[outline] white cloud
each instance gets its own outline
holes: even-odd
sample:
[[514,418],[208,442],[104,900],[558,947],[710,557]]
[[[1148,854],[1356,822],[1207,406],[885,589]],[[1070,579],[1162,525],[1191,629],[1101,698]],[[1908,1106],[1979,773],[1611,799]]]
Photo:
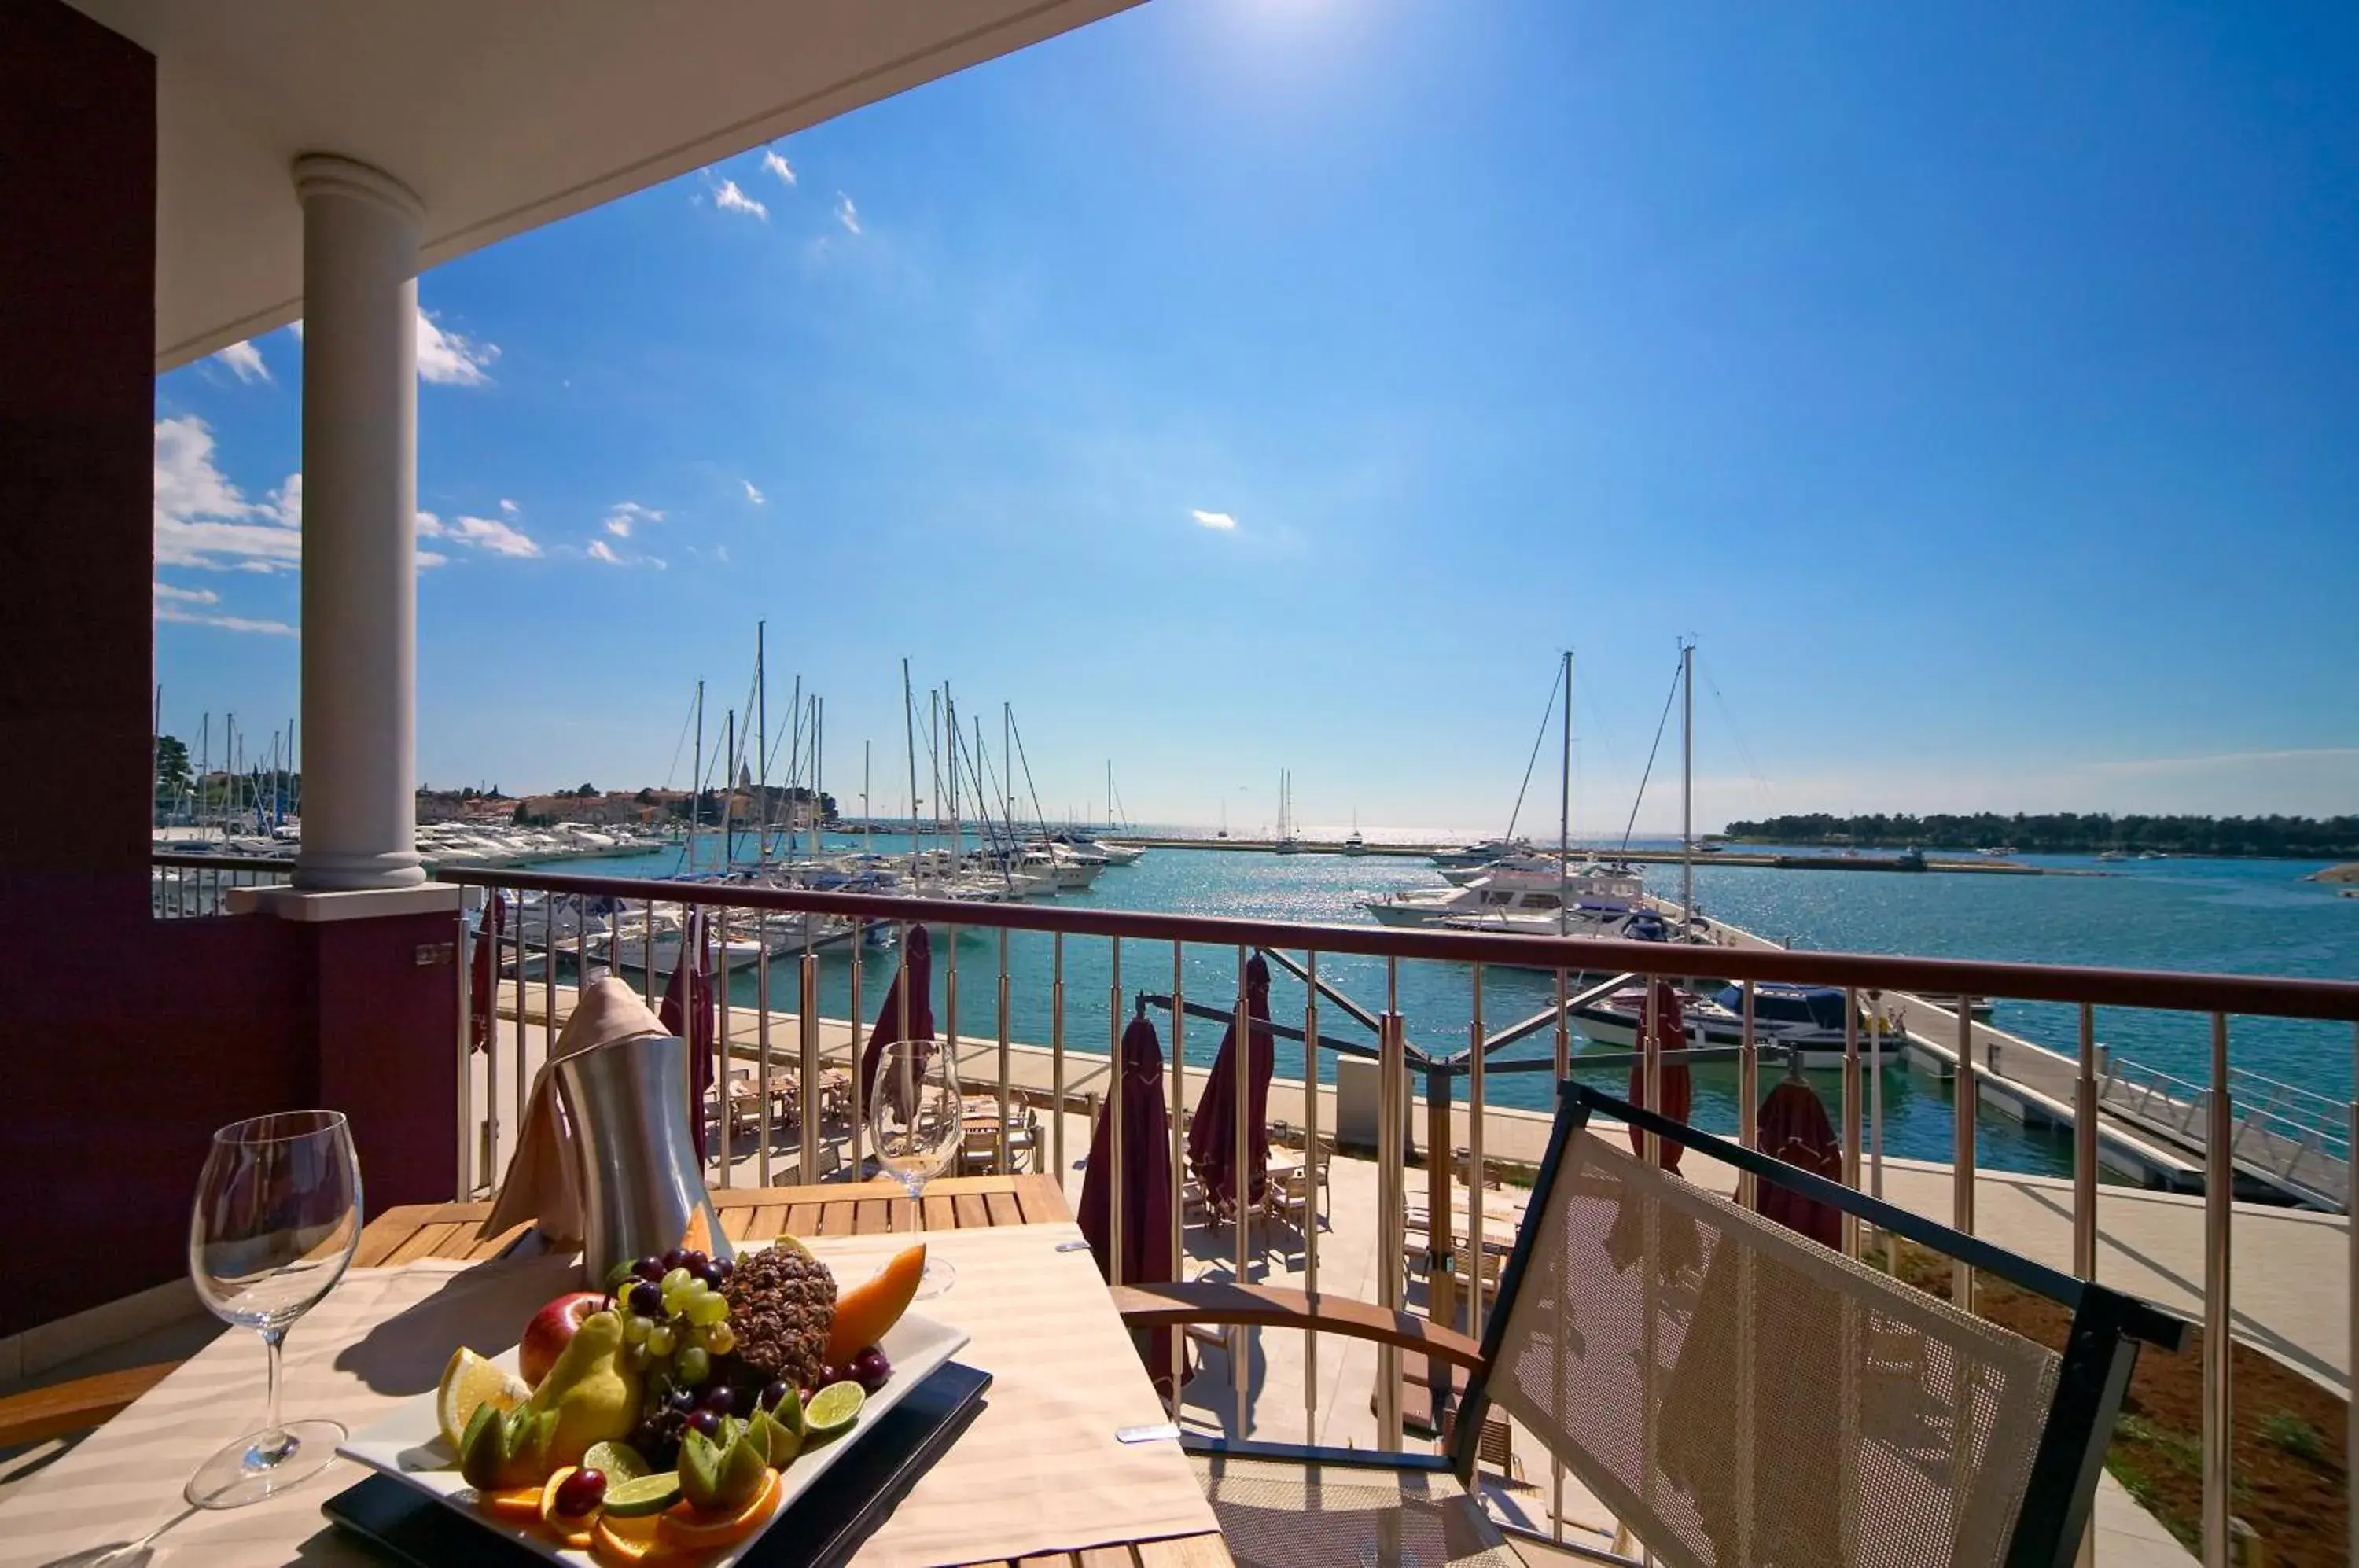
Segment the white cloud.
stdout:
[[[508,521],[464,515],[447,524],[432,513],[420,510],[417,515],[417,533],[420,539],[443,539],[494,554],[518,559],[540,558],[544,553],[539,544]],[[421,551],[420,565],[440,565],[450,558],[436,554],[429,561]],[[511,503],[505,503],[510,517],[519,515]]]
[[510,498],[503,497],[498,500],[498,506],[503,514],[512,517],[520,515],[520,508],[517,503]]
[[293,478],[271,503],[251,502],[221,472],[215,461],[213,436],[201,419],[190,416],[158,420],[154,428],[154,547],[158,565],[268,572],[298,569],[301,557],[299,478]]
[[1234,515],[1200,509],[1191,509],[1190,516],[1195,523],[1204,528],[1220,531],[1234,531],[1238,527]]
[[199,604],[212,604],[219,603],[219,595],[212,590],[183,588],[158,581],[151,583],[156,600]]
[[420,571],[427,570],[447,564],[450,558],[446,555],[437,551],[419,550],[414,553],[415,567]]
[[271,381],[272,377],[258,348],[249,340],[231,344],[212,356],[232,370],[241,382]]
[[608,533],[617,538],[630,538],[636,528],[647,523],[663,521],[666,512],[626,500],[614,506],[603,524]]
[[765,505],[766,496],[749,480],[741,480],[748,501],[756,506]]
[[745,212],[764,221],[767,220],[767,209],[764,203],[749,196],[732,180],[723,179],[714,190],[714,204],[722,211]]
[[765,150],[761,166],[788,187],[797,186],[798,180],[795,172],[786,158],[774,148]]
[[864,233],[856,207],[848,195],[839,191],[834,215],[845,230],[855,236]]
[[462,515],[450,531],[450,536],[459,542],[501,556],[521,559],[537,558],[543,554],[540,546],[519,529],[502,520]]
[[608,564],[618,565],[625,564],[625,561],[603,540],[593,540],[588,548],[587,553],[590,559]]
[[480,386],[490,382],[487,368],[501,353],[495,344],[482,343],[440,327],[421,308],[417,313],[417,367],[420,380],[441,384]]
[[285,622],[223,615],[191,613],[169,604],[158,604],[154,617],[158,622],[210,626],[234,632],[285,636],[292,637],[299,635],[297,627]]

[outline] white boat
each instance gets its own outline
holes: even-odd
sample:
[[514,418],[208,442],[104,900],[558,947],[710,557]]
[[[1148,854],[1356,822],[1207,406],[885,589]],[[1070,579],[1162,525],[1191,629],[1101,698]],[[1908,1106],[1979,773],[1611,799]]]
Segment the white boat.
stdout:
[[[1380,923],[1398,929],[1463,920],[1480,923],[1468,929],[1511,930],[1525,934],[1562,934],[1569,910],[1574,926],[1588,927],[1615,923],[1644,906],[1643,883],[1635,874],[1610,872],[1601,875],[1542,880],[1479,878],[1465,886],[1406,891],[1364,901],[1363,906]],[[1535,916],[1538,931],[1506,924],[1509,917]]]
[[1433,865],[1445,867],[1481,866],[1506,856],[1527,856],[1533,853],[1534,846],[1528,839],[1495,838],[1477,842],[1454,850],[1439,852],[1430,856]]
[[1483,877],[1543,877],[1551,881],[1557,877],[1560,862],[1553,857],[1532,854],[1510,855],[1477,866],[1441,867],[1439,872],[1445,881],[1457,886],[1464,886]]
[[[1805,1068],[1840,1068],[1846,1059],[1845,993],[1842,988],[1764,981],[1754,987],[1754,1037],[1756,1044],[1796,1050]],[[1633,985],[1603,1000],[1571,1009],[1582,1035],[1595,1044],[1623,1050],[1635,1049],[1645,1019],[1647,987]],[[1740,988],[1730,985],[1709,997],[1681,997],[1686,1039],[1691,1048],[1734,1048],[1744,1040],[1743,996]],[[1856,1023],[1860,1059],[1874,1064],[1897,1062],[1906,1041],[1899,1029],[1881,1030],[1880,1045],[1864,1012]]]
[[[651,931],[647,913],[641,911],[617,918],[603,941],[592,942],[590,953],[617,973],[645,973],[650,962],[650,940],[652,936],[652,966],[658,985],[677,969],[684,943],[682,922],[677,911],[658,908],[655,912]],[[717,970],[730,971],[754,965],[765,955],[764,942],[734,931],[725,943],[713,932],[708,939]]]

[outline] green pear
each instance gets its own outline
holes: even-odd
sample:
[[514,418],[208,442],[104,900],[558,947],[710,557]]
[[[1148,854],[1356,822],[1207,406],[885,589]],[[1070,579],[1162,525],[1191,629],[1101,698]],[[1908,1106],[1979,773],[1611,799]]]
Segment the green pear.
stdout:
[[550,1472],[566,1465],[579,1465],[588,1447],[601,1441],[623,1441],[635,1426],[641,1403],[642,1377],[626,1362],[621,1316],[610,1309],[588,1314],[523,1408],[555,1419],[543,1457]]

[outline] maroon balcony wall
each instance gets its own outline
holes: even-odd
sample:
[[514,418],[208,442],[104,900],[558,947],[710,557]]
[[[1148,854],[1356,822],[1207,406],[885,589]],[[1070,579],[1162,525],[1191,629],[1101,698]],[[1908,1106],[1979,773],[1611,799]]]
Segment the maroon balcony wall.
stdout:
[[447,916],[304,925],[262,917],[156,921],[148,911],[156,162],[155,62],[143,51],[56,0],[13,0],[0,7],[0,517],[11,555],[0,598],[0,752],[11,777],[0,833],[0,1256],[37,1262],[41,1286],[0,1293],[3,1335],[182,1275],[192,1188],[212,1128],[245,1115],[325,1102],[354,1112],[371,1205],[450,1196],[453,1158],[455,967],[417,963],[417,946],[452,939]]

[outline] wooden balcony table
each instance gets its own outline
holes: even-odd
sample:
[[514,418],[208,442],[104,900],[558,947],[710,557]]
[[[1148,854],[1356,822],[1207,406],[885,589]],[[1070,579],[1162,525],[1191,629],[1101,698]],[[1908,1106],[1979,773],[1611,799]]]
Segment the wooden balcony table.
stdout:
[[[918,1230],[958,1265],[953,1291],[915,1309],[974,1334],[961,1358],[995,1375],[984,1410],[856,1554],[855,1562],[905,1568],[1016,1561],[1063,1568],[1226,1568],[1233,1563],[1189,1463],[1174,1441],[1121,1444],[1114,1432],[1159,1421],[1163,1412],[1086,1248],[1059,1249],[1080,1236],[1053,1178],[1036,1175],[937,1179],[915,1203],[892,1183],[734,1189],[713,1194],[724,1231],[739,1242],[799,1235],[848,1282],[857,1282]],[[333,1415],[361,1429],[399,1400],[430,1390],[453,1345],[469,1340],[489,1352],[512,1340],[538,1304],[579,1281],[571,1258],[538,1253],[526,1226],[477,1241],[489,1204],[473,1203],[393,1207],[368,1223],[349,1277],[288,1338],[288,1415]],[[189,1362],[0,1399],[0,1445],[98,1425],[80,1445],[0,1501],[0,1568],[31,1565],[141,1533],[182,1513],[179,1486],[203,1455],[249,1424],[262,1398],[262,1356],[249,1335],[229,1334]],[[322,1520],[320,1504],[365,1474],[347,1460],[282,1497],[242,1510],[179,1519],[157,1542],[158,1562],[373,1565],[386,1561]]]

